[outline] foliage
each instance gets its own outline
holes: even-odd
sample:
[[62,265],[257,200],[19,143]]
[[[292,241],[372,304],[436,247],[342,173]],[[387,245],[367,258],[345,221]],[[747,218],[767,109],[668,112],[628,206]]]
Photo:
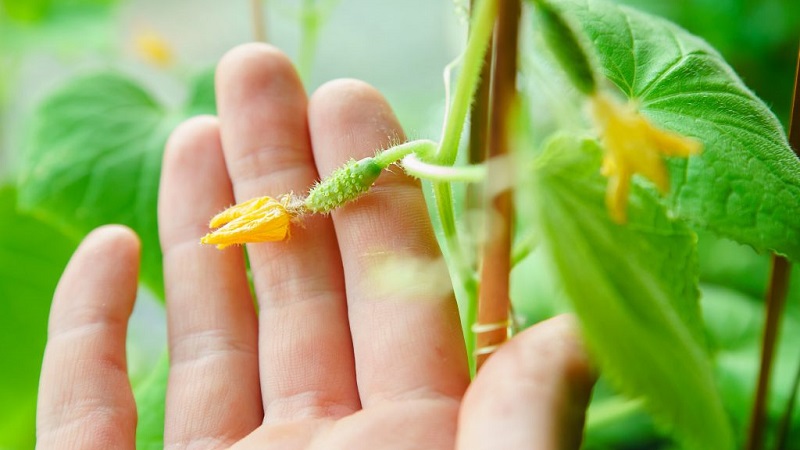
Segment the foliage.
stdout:
[[704,349],[699,311],[696,271],[695,237],[685,225],[670,220],[648,191],[639,189],[632,194],[628,225],[621,228],[610,219],[603,203],[605,182],[598,172],[600,150],[593,141],[559,136],[549,143],[537,161],[530,193],[522,201],[536,205],[526,220],[539,226],[544,251],[581,321],[588,344],[599,358],[605,374],[626,392],[636,397],[643,397],[651,411],[697,448],[731,448],[732,438]]
[[752,89],[773,108],[784,124],[788,123],[791,100],[786,92],[791,92],[795,68],[793,56],[797,53],[797,31],[800,26],[800,3],[793,0],[777,0],[758,2],[735,0],[717,0],[654,2],[650,0],[621,0],[621,2],[668,18],[693,33],[704,38],[725,57]]
[[716,52],[703,41],[690,35],[671,23],[608,3],[585,0],[564,2],[564,8],[582,24],[588,38],[592,42],[604,73],[644,114],[656,123],[683,134],[699,138],[706,146],[701,157],[672,160],[672,192],[668,201],[673,211],[693,223],[722,235],[751,245],[760,250],[775,250],[796,260],[800,255],[800,216],[794,213],[800,206],[800,164],[790,148],[778,121],[765,104],[753,95]]
[[169,370],[169,360],[167,352],[164,352],[148,378],[142,381],[140,385],[134,388],[135,399],[139,416],[136,435],[136,448],[142,450],[158,450],[163,448],[166,388]]
[[105,52],[110,51],[110,44],[113,33],[108,16],[117,0],[2,0],[0,4],[0,48],[6,58],[18,59],[28,51],[35,49],[40,50],[45,48],[53,50],[59,54],[76,54],[91,49]]
[[14,187],[6,185],[0,188],[0,284],[0,353],[6,361],[13,361],[0,372],[0,410],[0,448],[32,448],[35,434],[33,416],[36,405],[36,393],[38,386],[38,373],[47,335],[47,319],[50,303],[41,300],[51,297],[61,273],[76,244],[74,240],[67,237],[45,222],[19,212],[16,207],[17,193]]
[[[666,201],[672,213],[686,219],[691,223],[764,250],[773,249],[797,258],[796,198],[782,197],[781,192],[796,190],[800,179],[800,164],[790,149],[776,118],[743,84],[714,49],[671,23],[605,1],[571,0],[558,3],[565,16],[586,34],[586,47],[593,50],[598,68],[643,115],[662,127],[701,139],[706,149],[700,157],[670,160],[672,190]],[[654,293],[663,294],[669,290],[643,288],[654,283],[640,283],[629,267],[644,266],[665,281],[669,272],[697,273],[694,267],[679,258],[665,270],[658,262],[675,246],[657,242],[669,234],[657,232],[646,241],[659,251],[647,257],[635,253],[645,247],[630,237],[613,241],[600,235],[604,216],[595,214],[577,199],[589,197],[578,180],[589,178],[586,171],[569,170],[570,183],[560,182],[562,195],[540,195],[538,200],[553,199],[522,223],[544,222],[542,250],[551,257],[565,290],[604,369],[621,390],[645,396],[647,407],[671,425],[686,444],[694,441],[696,448],[727,448],[732,446],[722,430],[714,442],[714,422],[727,428],[711,411],[719,411],[719,398],[710,393],[706,382],[705,393],[715,406],[702,408],[708,416],[702,422],[705,428],[696,428],[697,421],[688,418],[687,405],[703,396],[695,392],[684,398],[693,383],[669,385],[674,372],[646,360],[654,354],[672,361],[689,358],[702,348],[692,341],[673,338],[658,344],[648,340],[674,333],[697,319],[685,315],[685,306],[674,308],[674,312],[683,312],[684,323],[672,322],[669,333],[657,326],[636,329],[643,316],[623,327],[624,319],[610,317],[616,310],[634,314],[633,306],[615,310],[612,292],[622,292],[621,298],[643,302],[642,308],[657,317],[665,303],[646,299]],[[558,109],[556,102],[571,95],[551,95],[551,105],[534,98],[543,90],[565,87],[539,76],[530,77],[531,86],[526,90],[536,108]],[[677,369],[680,376],[673,383],[690,374],[710,373],[709,367],[696,370]],[[653,228],[652,218],[644,225],[633,222],[628,226],[638,232]],[[591,277],[594,267],[608,270],[604,277]],[[608,280],[609,290],[600,289],[600,278]],[[640,351],[624,352],[633,345],[642,345]],[[572,210],[572,215],[553,216],[564,210]],[[746,405],[739,404],[738,411],[746,411]],[[665,298],[680,298],[673,292]],[[571,216],[577,225],[569,226]],[[606,248],[608,241],[618,244]],[[608,322],[621,325],[609,328]],[[587,246],[596,253],[586,253]]]
[[175,124],[155,100],[133,82],[112,74],[103,74],[75,80],[52,95],[39,107],[33,118],[32,141],[26,153],[19,179],[21,207],[36,211],[77,234],[83,234],[104,223],[118,223],[130,226],[141,236],[143,244],[143,277],[157,291],[161,291],[161,261],[156,220],[157,189],[162,150],[171,129]]
[[[142,278],[156,293],[163,290],[161,259],[156,219],[158,183],[163,149],[170,131],[184,115],[169,114],[152,96],[134,82],[116,74],[107,73],[76,79],[49,97],[40,105],[33,118],[32,137],[19,178],[20,206],[47,216],[52,221],[81,235],[104,223],[118,223],[128,225],[138,233],[143,243]],[[210,85],[208,75],[200,75],[196,80],[186,110],[189,114],[212,113],[216,110],[208,94]]]

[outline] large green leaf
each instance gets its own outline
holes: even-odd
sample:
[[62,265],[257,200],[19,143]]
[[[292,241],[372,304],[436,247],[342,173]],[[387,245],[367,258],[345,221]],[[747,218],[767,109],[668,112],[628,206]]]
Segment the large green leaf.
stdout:
[[16,211],[16,191],[10,187],[1,187],[0,192],[0,352],[3,368],[0,372],[0,449],[28,449],[34,447],[36,397],[40,367],[47,336],[47,321],[51,299],[61,273],[77,243],[48,225]]
[[169,359],[168,354],[165,350],[149,377],[141,382],[138,386],[134,387],[134,391],[139,417],[136,434],[136,449],[141,450],[158,450],[163,449],[166,392],[169,370]]
[[215,66],[201,71],[191,80],[189,90],[186,110],[186,114],[190,116],[206,114],[216,114],[215,79]]
[[674,430],[677,437],[689,446],[700,449],[730,449],[733,445],[731,431],[713,381],[712,371],[700,336],[702,327],[697,300],[697,267],[694,234],[682,224],[671,221],[656,199],[643,189],[634,189],[631,195],[628,225],[620,226],[612,223],[603,203],[606,181],[599,173],[601,152],[595,141],[559,136],[549,143],[537,161],[531,187],[519,193],[528,219],[541,233],[541,246],[582,324],[587,342],[600,362],[604,373],[624,392],[635,397],[642,397],[656,419]]
[[661,126],[702,140],[707,148],[699,157],[671,160],[671,192],[667,200],[674,212],[694,224],[762,250],[774,250],[796,260],[800,258],[800,162],[791,151],[778,121],[765,104],[755,97],[717,52],[702,40],[667,21],[603,0],[564,0],[558,4],[572,21],[582,27],[605,75],[627,96],[638,104],[643,114]]
[[732,0],[671,1],[635,0],[616,0],[670,19],[703,38],[720,51],[753,90],[772,107],[785,124],[788,119],[791,98],[786,94],[792,90],[796,65],[797,31],[800,27],[800,2],[793,0],[774,0],[766,1]]
[[[162,155],[167,137],[182,116],[214,113],[213,71],[204,71],[189,84],[187,103],[180,113],[170,114],[143,89],[132,81],[113,73],[102,74],[76,79],[48,97],[35,112],[30,144],[24,157],[24,166],[19,180],[21,205],[77,236],[105,223],[120,223],[130,226],[139,234],[143,245],[142,278],[159,298],[163,299],[162,263],[157,231],[156,205]],[[162,445],[164,394],[166,382],[167,364],[163,361],[145,381],[135,386],[140,418],[137,439],[141,448],[158,448]]]
[[42,19],[47,13],[50,7],[51,0],[0,0],[0,6],[9,17],[20,22],[36,22]]
[[74,80],[44,101],[35,113],[31,142],[25,154],[20,179],[20,205],[52,220],[80,235],[102,224],[117,223],[128,225],[138,233],[143,242],[142,277],[157,293],[163,290],[161,257],[158,238],[156,215],[157,192],[163,147],[174,122],[168,119],[164,109],[138,85],[118,75],[102,74]]
[[29,55],[44,52],[52,52],[61,57],[85,57],[88,52],[110,54],[116,47],[118,31],[113,22],[114,17],[112,5],[118,0],[0,0],[0,59],[11,60]]
[[6,14],[9,18],[22,23],[38,25],[47,21],[60,12],[66,10],[83,10],[90,8],[106,7],[116,2],[116,0],[0,0],[0,10]]

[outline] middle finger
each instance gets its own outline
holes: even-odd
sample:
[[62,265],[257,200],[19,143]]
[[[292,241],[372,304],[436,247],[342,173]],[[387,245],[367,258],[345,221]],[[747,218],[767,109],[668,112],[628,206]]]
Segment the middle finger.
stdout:
[[[344,292],[341,262],[333,228],[329,219],[314,217],[304,221],[304,227],[292,227],[292,236],[285,242],[247,245],[260,307],[259,330],[260,373],[266,424],[304,417],[340,417],[360,408],[355,381],[353,357]],[[231,51],[221,61],[217,71],[218,104],[225,158],[237,202],[264,195],[277,196],[289,192],[304,193],[317,177],[310,148],[306,115],[307,99],[301,83],[289,59],[273,47],[262,44],[247,44]]]

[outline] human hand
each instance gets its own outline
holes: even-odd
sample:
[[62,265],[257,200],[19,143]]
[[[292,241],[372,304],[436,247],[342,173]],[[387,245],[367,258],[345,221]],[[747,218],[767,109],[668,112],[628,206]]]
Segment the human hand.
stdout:
[[[377,91],[358,81],[335,81],[324,85],[308,100],[289,60],[270,46],[249,43],[230,52],[219,64],[217,79],[219,117],[192,118],[177,129],[167,145],[160,192],[159,221],[164,260],[170,355],[170,374],[166,403],[165,448],[318,449],[449,448],[473,449],[520,448],[553,449],[578,448],[585,410],[594,377],[569,319],[562,317],[532,327],[510,341],[488,360],[471,386],[457,309],[452,294],[411,295],[403,291],[377,297],[371,269],[376,251],[432,261],[440,257],[418,183],[398,171],[383,174],[369,195],[324,217],[308,217],[286,242],[250,245],[247,249],[260,313],[256,314],[247,280],[243,252],[199,246],[211,216],[237,201],[268,194],[305,191],[320,174],[327,174],[351,157],[357,159],[404,138],[390,107]],[[37,425],[38,448],[134,448],[136,413],[125,362],[126,326],[136,293],[139,250],[137,238],[124,227],[104,227],[90,234],[73,257],[58,286],[51,312],[49,336],[41,377]]]

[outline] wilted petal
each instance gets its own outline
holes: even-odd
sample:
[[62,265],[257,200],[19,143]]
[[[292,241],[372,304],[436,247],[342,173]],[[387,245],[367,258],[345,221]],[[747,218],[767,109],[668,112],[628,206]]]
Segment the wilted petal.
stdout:
[[272,203],[277,203],[277,201],[270,197],[266,196],[252,199],[232,206],[219,213],[210,220],[209,227],[212,228],[218,228],[238,218],[255,212],[261,209],[269,208]]
[[279,241],[285,239],[289,233],[289,226],[292,215],[287,209],[285,203],[270,197],[259,197],[233,206],[229,208],[212,218],[209,227],[218,229],[203,237],[200,241],[204,244],[214,244],[221,249],[231,245],[238,245],[249,243]]

